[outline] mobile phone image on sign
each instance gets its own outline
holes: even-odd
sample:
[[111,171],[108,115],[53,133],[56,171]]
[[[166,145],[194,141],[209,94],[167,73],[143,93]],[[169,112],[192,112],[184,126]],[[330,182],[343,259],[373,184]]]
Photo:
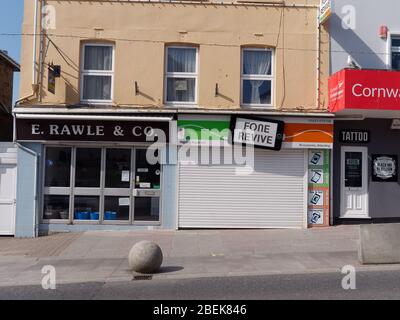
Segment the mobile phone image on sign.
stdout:
[[315,166],[323,166],[324,162],[324,160],[323,151],[310,151],[309,158],[309,164]]
[[310,191],[309,194],[309,205],[316,206],[323,206],[324,204],[324,192],[322,191]]
[[309,210],[308,219],[309,217],[309,224],[318,225],[322,225],[324,222],[323,210],[322,209],[320,210]]
[[324,182],[323,174],[323,170],[310,170],[309,175],[309,182],[313,184],[323,184]]

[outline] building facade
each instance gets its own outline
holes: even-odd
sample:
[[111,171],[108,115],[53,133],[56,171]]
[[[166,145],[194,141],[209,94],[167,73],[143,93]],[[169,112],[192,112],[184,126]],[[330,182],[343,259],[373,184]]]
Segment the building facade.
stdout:
[[13,87],[13,78],[14,72],[18,72],[20,68],[19,64],[12,59],[5,51],[0,50],[0,235],[14,235],[15,229],[15,216],[16,194],[16,178],[17,154],[16,149],[13,143],[13,124],[12,109]]
[[[329,73],[329,39],[326,26],[319,23],[320,1],[293,0],[284,2],[240,1],[225,3],[213,1],[90,1],[49,1],[25,1],[23,33],[38,35],[23,38],[22,52],[21,101],[15,108],[16,140],[20,143],[17,215],[17,236],[36,236],[39,232],[118,229],[179,228],[299,228],[330,225],[330,169],[333,128],[332,116],[328,112],[327,82]],[[240,151],[249,149],[246,157],[235,159],[235,147]]]
[[398,179],[398,159],[399,149],[398,145],[400,108],[398,94],[400,47],[400,23],[393,13],[400,5],[398,1],[388,0],[383,6],[381,1],[366,1],[356,0],[350,1],[334,0],[332,4],[332,13],[329,23],[331,39],[331,53],[330,62],[332,75],[329,82],[329,108],[335,115],[335,133],[333,169],[333,184],[337,186],[334,190],[333,197],[334,201],[333,212],[336,223],[357,222],[391,221],[400,218],[400,214],[397,210],[399,186]]

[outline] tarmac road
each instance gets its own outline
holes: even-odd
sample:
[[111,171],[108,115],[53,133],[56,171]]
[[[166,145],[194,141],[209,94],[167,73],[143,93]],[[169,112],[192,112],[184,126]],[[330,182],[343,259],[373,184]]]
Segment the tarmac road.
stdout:
[[335,273],[316,273],[285,275],[248,276],[211,278],[173,279],[134,280],[127,282],[94,282],[58,285],[55,290],[45,290],[40,286],[16,286],[0,287],[0,299],[4,300],[17,299],[76,299],[80,300],[91,299],[113,299],[134,300],[138,299],[153,300],[191,300],[195,299],[208,300],[241,300],[252,299],[256,300],[281,299],[330,299],[348,300],[361,299],[400,299],[400,271],[393,270],[391,271],[362,271],[356,273],[356,290],[344,290],[341,285],[344,275],[339,272]]

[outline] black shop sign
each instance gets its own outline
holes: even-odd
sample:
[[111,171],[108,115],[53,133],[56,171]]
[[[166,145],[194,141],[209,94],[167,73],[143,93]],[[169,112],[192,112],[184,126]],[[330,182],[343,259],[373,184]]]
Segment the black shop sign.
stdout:
[[245,145],[251,145],[258,148],[273,150],[278,151],[281,149],[284,137],[284,122],[279,120],[267,119],[252,117],[242,117],[238,116],[236,117],[232,117],[231,124],[231,130],[233,133],[233,143]]
[[18,141],[58,141],[109,142],[169,142],[169,122],[157,121],[131,121],[87,120],[63,120],[57,119],[53,120],[43,119],[16,119],[16,132]]
[[366,130],[341,130],[339,134],[339,141],[342,143],[357,143],[362,144],[369,143],[370,141],[370,132]]

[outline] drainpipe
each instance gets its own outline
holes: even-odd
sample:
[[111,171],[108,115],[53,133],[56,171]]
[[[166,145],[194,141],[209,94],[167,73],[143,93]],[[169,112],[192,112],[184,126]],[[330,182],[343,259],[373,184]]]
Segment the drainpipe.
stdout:
[[32,84],[35,85],[37,80],[36,75],[36,61],[37,41],[37,18],[38,10],[39,0],[35,0],[34,18],[33,27],[33,51],[32,70]]
[[319,16],[317,15],[317,61],[317,65],[316,72],[317,70],[317,75],[316,91],[317,89],[316,96],[316,106],[318,110],[320,107],[320,100],[321,102],[320,95],[320,91],[321,87],[320,82],[321,74],[320,76],[320,71],[321,61],[320,63],[321,57],[321,51],[320,53],[321,47],[321,42],[320,44],[321,36],[321,26],[319,22]]
[[26,152],[34,156],[34,187],[33,191],[34,195],[34,199],[33,204],[34,208],[33,217],[34,237],[38,237],[38,230],[36,220],[36,215],[38,211],[38,194],[37,190],[38,164],[38,158],[39,156],[37,152],[20,144],[21,143],[17,142],[16,135],[16,119],[15,114],[13,114],[14,122],[14,128],[13,141],[16,146]]
[[45,5],[45,0],[40,0],[40,8],[41,10],[39,27],[40,29],[40,38],[39,59],[39,76],[38,83],[39,87],[38,96],[39,103],[43,102],[42,101],[43,80],[44,55],[45,45],[45,39],[44,34],[45,36],[45,31],[42,24],[43,24],[43,13],[42,11]]
[[33,27],[33,43],[32,47],[33,51],[32,56],[32,83],[31,81],[32,87],[32,93],[28,95],[17,100],[14,105],[16,106],[21,102],[25,100],[27,100],[37,95],[38,85],[37,81],[36,62],[37,40],[37,24],[38,18],[37,20],[38,10],[39,0],[34,0],[35,2],[34,12]]

